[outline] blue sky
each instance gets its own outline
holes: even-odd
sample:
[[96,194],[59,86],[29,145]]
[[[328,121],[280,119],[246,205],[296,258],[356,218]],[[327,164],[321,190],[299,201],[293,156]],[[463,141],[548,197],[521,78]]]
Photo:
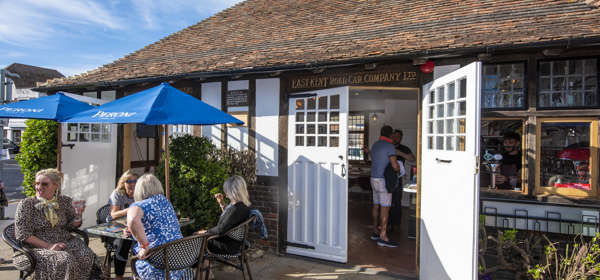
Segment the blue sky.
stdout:
[[111,62],[177,31],[194,24],[243,0],[30,0],[0,0],[0,68],[4,68],[14,62],[55,69],[67,76],[78,74],[90,70]]

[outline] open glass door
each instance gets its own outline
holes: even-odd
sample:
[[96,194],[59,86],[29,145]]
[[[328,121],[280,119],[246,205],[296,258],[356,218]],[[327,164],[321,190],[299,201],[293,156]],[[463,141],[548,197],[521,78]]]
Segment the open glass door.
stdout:
[[347,262],[347,186],[348,182],[347,175],[347,150],[348,86],[299,94],[290,97],[288,133],[288,207],[287,230],[287,253],[340,262]]
[[423,87],[422,107],[423,117],[420,198],[420,232],[419,273],[420,279],[477,279],[478,206],[479,196],[478,159],[479,153],[480,103],[480,92],[481,62],[475,62],[437,79]]

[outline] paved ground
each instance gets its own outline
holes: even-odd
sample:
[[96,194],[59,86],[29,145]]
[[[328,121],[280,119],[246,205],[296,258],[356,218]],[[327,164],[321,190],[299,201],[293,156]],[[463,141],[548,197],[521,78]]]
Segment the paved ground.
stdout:
[[[371,279],[375,280],[394,279],[412,279],[410,278],[400,278],[393,275],[388,275],[373,266],[368,265],[352,267],[345,265],[316,261],[298,257],[294,257],[280,256],[272,254],[265,254],[251,260],[250,265],[254,279],[260,280],[263,279],[273,280],[282,279],[342,279],[346,280],[361,279]],[[18,273],[11,264],[12,249],[3,242],[0,242],[0,257],[6,260],[4,263],[0,263],[0,279],[18,279]],[[220,267],[214,270],[215,279],[241,279],[241,272]],[[105,251],[101,241],[97,238],[91,238],[90,242],[90,246],[95,253],[101,258],[105,256]],[[7,216],[11,218],[10,220],[0,220],[0,229],[13,222],[14,214],[17,202],[12,202],[7,209]],[[128,269],[125,276],[132,276]]]

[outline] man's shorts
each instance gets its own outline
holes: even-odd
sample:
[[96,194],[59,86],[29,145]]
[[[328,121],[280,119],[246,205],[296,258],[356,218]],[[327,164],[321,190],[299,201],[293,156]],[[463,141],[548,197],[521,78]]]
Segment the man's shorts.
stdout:
[[371,185],[373,192],[373,201],[375,205],[380,205],[383,207],[390,207],[392,202],[392,193],[388,193],[388,192],[385,185],[385,179],[383,178],[371,178],[370,181],[371,181]]

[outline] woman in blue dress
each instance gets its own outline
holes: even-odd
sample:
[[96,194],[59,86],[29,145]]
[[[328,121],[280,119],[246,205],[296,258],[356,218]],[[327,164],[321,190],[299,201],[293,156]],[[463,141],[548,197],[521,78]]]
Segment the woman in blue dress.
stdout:
[[[127,225],[129,230],[137,242],[134,246],[134,251],[137,256],[136,269],[139,276],[143,279],[166,279],[164,271],[157,269],[145,260],[148,256],[148,250],[166,243],[182,238],[180,228],[176,214],[171,204],[163,194],[163,189],[159,180],[154,176],[150,174],[146,174],[139,178],[135,187],[134,196],[135,202],[128,208],[127,217]],[[170,271],[170,279],[181,279],[191,271],[184,270]]]

